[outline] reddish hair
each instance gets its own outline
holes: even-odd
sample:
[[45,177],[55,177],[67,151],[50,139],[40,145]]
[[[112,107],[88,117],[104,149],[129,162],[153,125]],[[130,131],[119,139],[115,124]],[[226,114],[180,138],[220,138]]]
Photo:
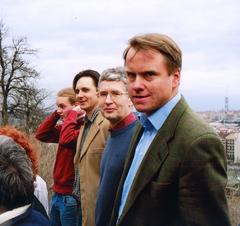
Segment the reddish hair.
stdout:
[[38,172],[38,167],[37,154],[37,150],[36,145],[32,143],[30,139],[26,134],[12,126],[6,125],[7,126],[0,127],[0,135],[5,135],[12,138],[12,139],[24,149],[25,149],[27,155],[31,161],[32,163],[32,169],[35,177]]

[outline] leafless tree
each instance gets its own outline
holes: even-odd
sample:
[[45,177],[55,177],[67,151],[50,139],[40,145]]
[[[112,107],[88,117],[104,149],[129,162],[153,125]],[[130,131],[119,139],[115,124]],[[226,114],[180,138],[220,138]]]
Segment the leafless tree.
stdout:
[[31,86],[27,85],[26,84],[25,89],[20,90],[19,89],[17,98],[14,99],[14,104],[15,108],[12,114],[18,119],[18,126],[20,127],[24,130],[29,134],[33,133],[45,117],[51,111],[53,106],[46,106],[45,101],[49,96],[49,93],[45,90],[36,88],[34,84],[31,84]]
[[9,123],[9,116],[14,115],[20,117],[20,113],[23,113],[22,117],[25,117],[25,123],[27,128],[31,124],[31,120],[33,120],[33,110],[45,110],[42,109],[43,103],[48,94],[43,90],[37,89],[34,85],[36,81],[41,75],[32,67],[28,61],[29,57],[30,57],[36,54],[36,50],[29,47],[27,42],[27,38],[22,37],[17,39],[12,39],[10,42],[7,38],[7,31],[6,27],[2,21],[0,21],[0,89],[0,108],[2,119],[2,125]]

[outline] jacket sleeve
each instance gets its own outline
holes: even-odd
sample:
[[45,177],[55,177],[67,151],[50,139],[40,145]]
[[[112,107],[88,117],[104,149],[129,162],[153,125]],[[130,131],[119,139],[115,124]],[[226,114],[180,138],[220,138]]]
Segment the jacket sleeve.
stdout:
[[62,145],[76,145],[78,135],[79,135],[80,126],[83,124],[81,120],[80,123],[77,118],[78,116],[77,112],[72,110],[71,110],[65,119],[62,125],[62,127],[59,138],[59,144]]
[[59,135],[61,130],[62,125],[56,125],[56,124],[60,117],[55,110],[54,112],[43,121],[37,129],[35,135],[36,139],[37,139],[43,142],[50,143],[58,143],[59,139]]
[[218,137],[213,134],[205,134],[198,138],[191,144],[189,144],[189,149],[185,156],[180,170],[179,187],[179,204],[181,219],[183,225],[226,226],[230,226],[228,207],[225,192],[225,188],[227,180],[226,169],[226,163],[224,149]]

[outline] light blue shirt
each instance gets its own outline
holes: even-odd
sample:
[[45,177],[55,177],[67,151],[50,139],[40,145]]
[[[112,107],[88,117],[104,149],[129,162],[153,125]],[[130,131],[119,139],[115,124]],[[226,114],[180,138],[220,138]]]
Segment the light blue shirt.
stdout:
[[136,149],[132,163],[127,176],[124,183],[123,188],[121,199],[121,202],[119,207],[118,218],[121,216],[123,208],[124,208],[129,192],[135,176],[144,157],[149,147],[152,142],[158,131],[162,126],[172,110],[181,98],[181,96],[179,93],[163,106],[149,116],[145,116],[147,115],[143,113],[140,114],[140,121],[144,129],[144,131],[140,140],[136,148]]

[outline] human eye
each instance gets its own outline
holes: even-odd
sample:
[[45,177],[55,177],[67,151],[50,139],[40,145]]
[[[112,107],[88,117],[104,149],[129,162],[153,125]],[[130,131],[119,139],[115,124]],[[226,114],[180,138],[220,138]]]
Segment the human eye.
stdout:
[[153,71],[148,71],[144,74],[147,76],[153,76],[157,74]]
[[81,89],[83,90],[82,91],[85,93],[89,92],[90,90],[90,89],[85,87]]
[[126,77],[127,75],[128,80],[134,80],[136,78],[136,74],[132,72],[126,72]]
[[105,97],[109,94],[108,93],[104,91],[100,91],[99,94],[100,97]]
[[59,104],[57,107],[61,109],[64,109],[65,107],[63,104]]
[[118,91],[111,91],[111,95],[114,97],[117,97],[121,95],[122,94]]
[[143,76],[146,80],[151,80],[153,77],[154,76],[157,74],[153,71],[148,71],[144,73]]

